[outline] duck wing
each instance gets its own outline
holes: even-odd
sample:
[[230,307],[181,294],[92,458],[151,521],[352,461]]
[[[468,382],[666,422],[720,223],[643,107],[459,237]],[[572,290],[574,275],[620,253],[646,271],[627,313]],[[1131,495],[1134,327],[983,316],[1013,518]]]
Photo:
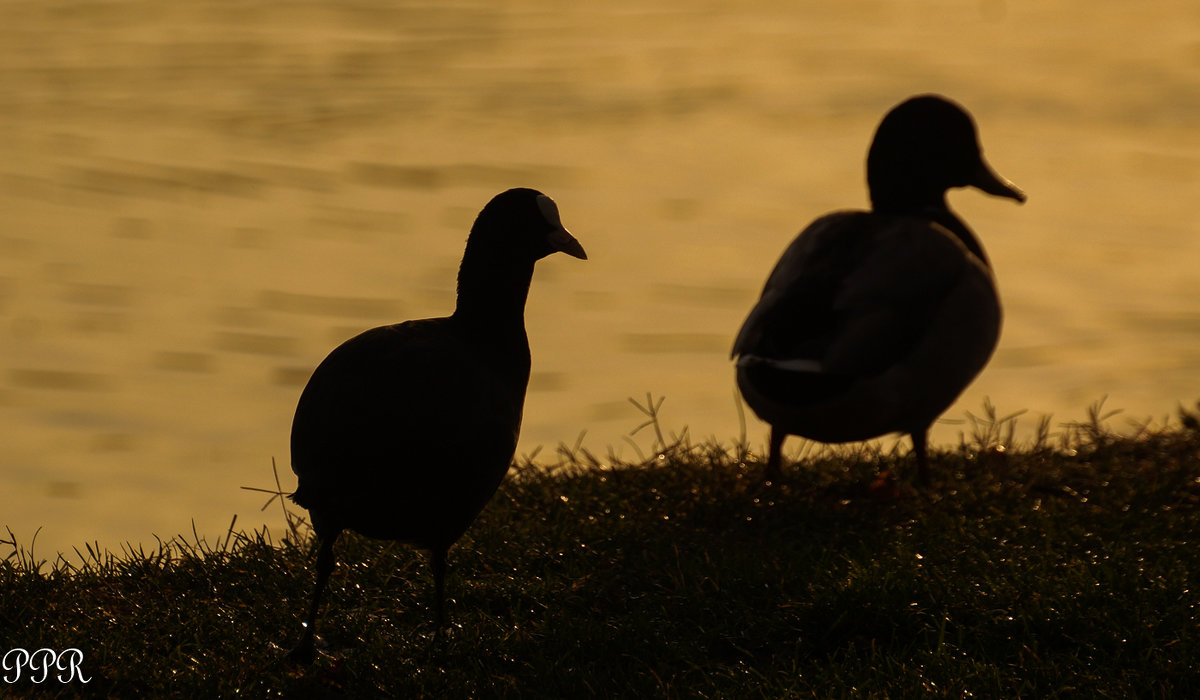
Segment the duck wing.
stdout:
[[947,229],[925,219],[860,212],[839,212],[820,218],[803,231],[786,250],[765,284],[763,294],[743,325],[732,348],[739,365],[781,391],[818,400],[859,379],[877,375],[903,361],[926,333],[944,302],[969,268],[986,269]]

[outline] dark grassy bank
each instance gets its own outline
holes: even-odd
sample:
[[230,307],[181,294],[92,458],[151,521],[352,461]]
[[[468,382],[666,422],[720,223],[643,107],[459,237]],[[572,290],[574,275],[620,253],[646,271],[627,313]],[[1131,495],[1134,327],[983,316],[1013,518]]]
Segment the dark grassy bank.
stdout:
[[448,589],[453,629],[436,640],[429,609],[431,582],[423,554],[350,535],[342,540],[319,632],[327,646],[311,669],[281,663],[282,649],[294,642],[313,577],[307,541],[271,542],[264,534],[232,532],[218,543],[179,538],[152,551],[78,557],[37,567],[15,542],[0,569],[0,648],[81,648],[87,685],[0,683],[0,694],[54,693],[125,697],[231,697],[236,696],[427,697],[1178,697],[1200,682],[1200,424],[1186,411],[1176,426],[1122,437],[1104,430],[1102,421],[1041,431],[1032,444],[1012,447],[997,421],[981,421],[964,445],[937,453],[935,485],[924,495],[874,478],[879,471],[903,472],[905,457],[875,450],[815,450],[779,484],[763,484],[758,457],[739,450],[679,443],[641,465],[612,464],[570,449],[556,470],[519,468],[453,551]]

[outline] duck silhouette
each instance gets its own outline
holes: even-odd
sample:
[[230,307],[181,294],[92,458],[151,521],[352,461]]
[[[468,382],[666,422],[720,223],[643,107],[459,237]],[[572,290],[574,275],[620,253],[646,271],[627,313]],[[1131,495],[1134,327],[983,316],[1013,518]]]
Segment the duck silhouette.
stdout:
[[839,211],[822,216],[805,228],[782,254],[732,345],[737,384],[745,401],[771,427],[767,479],[782,477],[782,445],[789,434],[829,443],[865,440],[897,431],[911,436],[921,484],[929,483],[927,437],[929,428],[986,365],[999,340],[1002,312],[990,263],[979,240],[948,206],[944,195],[949,188],[972,186],[983,192],[1024,202],[1024,193],[994,172],[983,158],[973,118],[959,105],[939,95],[919,95],[900,103],[882,119],[869,150],[866,165],[871,211]]
[[313,661],[315,624],[324,589],[334,565],[333,545],[342,531],[349,529],[370,537],[403,542],[429,551],[435,587],[434,599],[438,630],[445,626],[444,593],[447,553],[491,498],[509,468],[517,443],[532,360],[524,323],[524,309],[536,261],[556,251],[586,260],[584,249],[562,224],[556,202],[534,189],[517,188],[498,194],[480,212],[468,237],[458,276],[456,308],[449,317],[415,320],[368,330],[337,347],[317,367],[299,398],[291,432],[291,458],[299,484],[291,499],[308,510],[318,542],[315,586],[302,637],[289,656],[302,664]]

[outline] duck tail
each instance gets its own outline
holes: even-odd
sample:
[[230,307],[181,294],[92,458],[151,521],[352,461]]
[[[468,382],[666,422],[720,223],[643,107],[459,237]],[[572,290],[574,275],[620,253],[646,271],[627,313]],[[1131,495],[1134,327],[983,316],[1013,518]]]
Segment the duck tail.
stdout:
[[789,372],[819,374],[824,372],[824,368],[819,361],[807,358],[777,359],[764,357],[752,354],[742,354],[737,361],[737,366],[743,368],[762,367]]

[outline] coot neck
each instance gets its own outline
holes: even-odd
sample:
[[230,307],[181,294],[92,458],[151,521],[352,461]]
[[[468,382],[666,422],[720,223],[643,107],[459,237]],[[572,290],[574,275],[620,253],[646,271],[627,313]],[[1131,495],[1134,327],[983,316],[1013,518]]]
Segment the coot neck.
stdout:
[[515,333],[524,336],[524,311],[534,269],[534,261],[513,256],[510,250],[489,251],[469,241],[459,270],[457,300],[454,316],[474,327],[502,334]]

